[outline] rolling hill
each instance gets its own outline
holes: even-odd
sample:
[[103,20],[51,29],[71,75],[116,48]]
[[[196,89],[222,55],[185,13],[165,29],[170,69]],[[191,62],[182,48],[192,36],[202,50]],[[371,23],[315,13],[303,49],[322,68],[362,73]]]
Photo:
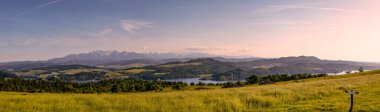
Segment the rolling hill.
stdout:
[[45,67],[56,65],[58,65],[54,63],[50,63],[45,61],[18,61],[16,62],[8,62],[0,63],[0,70],[15,71],[20,71],[32,69],[36,68]]
[[150,79],[161,78],[165,79],[170,78],[179,78],[198,77],[206,75],[209,75],[209,77],[202,77],[206,79],[221,80],[243,80],[248,77],[252,75],[260,75],[283,74],[313,74],[332,73],[336,73],[344,71],[349,71],[356,70],[361,67],[363,67],[368,70],[376,69],[380,68],[380,65],[372,63],[366,63],[346,61],[340,61],[322,60],[316,57],[310,56],[301,56],[297,57],[287,57],[272,59],[264,59],[252,61],[244,62],[224,62],[216,60],[212,58],[207,58],[192,60],[185,62],[175,62],[159,65],[148,66],[143,68],[152,70],[145,72],[139,73],[137,76]]

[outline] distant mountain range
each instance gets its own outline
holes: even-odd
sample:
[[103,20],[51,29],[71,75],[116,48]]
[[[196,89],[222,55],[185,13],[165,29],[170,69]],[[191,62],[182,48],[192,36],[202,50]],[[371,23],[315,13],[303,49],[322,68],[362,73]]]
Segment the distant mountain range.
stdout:
[[48,60],[48,62],[66,64],[77,64],[92,65],[96,65],[114,62],[130,60],[160,60],[171,59],[176,58],[174,59],[185,58],[194,58],[209,57],[213,57],[217,55],[213,55],[204,53],[193,53],[187,54],[167,53],[152,53],[154,52],[146,53],[127,52],[125,51],[107,51],[97,50],[99,51],[95,51],[87,53],[75,54],[71,54],[61,58],[56,58]]
[[89,53],[72,54],[59,58],[55,58],[44,61],[24,61],[10,62],[0,63],[0,70],[25,70],[30,69],[50,66],[55,65],[81,65],[98,66],[108,68],[123,69],[133,67],[141,67],[151,65],[162,64],[175,61],[186,61],[200,58],[213,57],[218,60],[222,61],[231,62],[240,62],[256,60],[261,58],[252,57],[250,58],[233,58],[232,56],[228,56],[216,55],[204,53],[157,53],[153,52],[145,53],[130,52],[122,51],[112,51],[96,50],[98,51],[87,52]]

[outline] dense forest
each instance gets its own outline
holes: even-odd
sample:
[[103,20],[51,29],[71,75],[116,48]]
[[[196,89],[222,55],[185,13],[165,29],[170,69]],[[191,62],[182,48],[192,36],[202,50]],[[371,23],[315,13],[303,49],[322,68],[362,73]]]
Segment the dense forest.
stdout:
[[56,81],[34,80],[28,80],[17,78],[8,79],[0,78],[0,91],[24,92],[38,92],[61,93],[104,93],[133,92],[154,91],[160,91],[166,87],[171,87],[174,89],[180,89],[184,87],[189,86],[185,83],[181,82],[159,82],[139,80],[105,80],[97,82],[81,83],[70,82],[64,81]]
[[0,71],[0,78],[17,78],[17,76],[13,74],[6,72]]
[[46,78],[49,80],[56,80],[71,81],[76,80],[80,81],[87,80],[104,80],[109,78],[106,76],[106,72],[80,72],[75,74],[69,75],[62,74],[54,76],[53,76]]
[[[158,78],[163,79],[188,78],[200,78],[212,80],[223,81],[230,81],[243,80],[250,76],[255,75],[263,76],[279,74],[310,74],[333,73],[337,73],[348,70],[356,70],[359,68],[363,68],[362,66],[358,66],[354,64],[350,65],[349,62],[337,62],[333,61],[321,60],[315,57],[308,57],[302,56],[300,57],[291,57],[275,59],[266,59],[249,62],[224,62],[216,60],[211,58],[207,58],[192,60],[184,62],[174,62],[158,65],[154,65],[145,67],[141,67],[137,69],[145,69],[148,71],[140,72],[130,76],[133,77],[147,79],[154,79]],[[367,69],[371,69],[374,67],[366,66]],[[206,75],[210,75],[207,77],[201,77]],[[131,71],[136,68],[130,68]]]
[[191,60],[187,62],[175,62],[167,63],[162,65],[150,66],[145,67],[142,69],[150,69],[153,71],[146,71],[138,74],[135,76],[140,77],[146,79],[154,79],[158,78],[163,79],[187,78],[191,78],[198,77],[198,75],[207,74],[219,74],[232,70],[236,68],[232,63],[223,62],[215,60],[211,58],[203,58],[205,59],[201,59]]

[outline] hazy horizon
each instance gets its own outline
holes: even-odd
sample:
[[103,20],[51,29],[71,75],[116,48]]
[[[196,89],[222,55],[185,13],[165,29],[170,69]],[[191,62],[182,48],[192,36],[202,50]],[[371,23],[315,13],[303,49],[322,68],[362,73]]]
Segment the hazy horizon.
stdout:
[[[106,51],[115,52],[113,51],[120,52],[125,52],[142,53],[159,53],[166,54],[170,53],[181,54],[185,55],[188,54],[195,54],[199,53],[211,55],[216,55],[214,56],[209,56],[204,58],[209,58],[220,57],[228,59],[245,59],[252,58],[267,59],[271,59],[287,57],[298,57],[302,56],[311,57],[315,57],[317,56],[307,55],[294,55],[275,57],[261,57],[250,55],[234,55],[218,54],[206,53],[198,52],[194,52],[188,53],[190,52],[184,53],[166,52],[151,52],[153,51],[145,52],[125,51],[117,50],[93,50],[95,51],[84,52],[69,54],[64,55],[56,57],[46,58],[48,59],[30,60],[18,60],[4,61],[0,61],[0,63],[14,62],[31,61],[49,61],[50,59],[63,58],[70,55],[85,54],[101,51],[101,52]],[[316,57],[322,60],[342,61],[346,61],[363,62],[380,63],[380,62],[374,61],[365,61],[351,60],[333,59],[325,59],[318,57]],[[200,56],[199,58],[201,58]]]
[[322,59],[380,62],[380,54],[375,50],[380,49],[380,32],[376,30],[380,28],[380,9],[377,5],[380,1],[370,0],[363,1],[351,0],[275,0],[268,1],[258,0],[245,1],[243,0],[237,1],[222,0],[214,1],[197,0],[189,1],[176,1],[172,0],[154,1],[106,0],[32,0],[23,1],[14,0],[10,1],[0,1],[0,62],[35,60],[44,60],[61,57],[70,54],[84,53],[96,50],[112,50],[136,52],[160,52],[183,53],[205,53],[234,56],[252,56],[266,58],[272,58],[292,56],[315,56]]

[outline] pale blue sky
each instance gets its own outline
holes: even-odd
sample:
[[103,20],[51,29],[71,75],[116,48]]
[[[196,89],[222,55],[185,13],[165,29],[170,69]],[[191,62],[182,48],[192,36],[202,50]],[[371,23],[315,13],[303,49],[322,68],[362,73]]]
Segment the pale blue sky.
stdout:
[[88,52],[94,50],[117,50],[141,52],[178,52],[182,53],[197,52],[230,55],[247,55],[263,57],[273,57],[307,55],[317,56],[326,59],[337,59],[367,61],[380,61],[380,54],[373,51],[380,48],[377,44],[379,33],[374,29],[379,28],[379,16],[375,13],[379,11],[375,4],[380,3],[374,0],[365,0],[361,1],[353,0],[0,0],[0,62],[20,60],[44,60],[55,57],[60,57],[66,54]]

